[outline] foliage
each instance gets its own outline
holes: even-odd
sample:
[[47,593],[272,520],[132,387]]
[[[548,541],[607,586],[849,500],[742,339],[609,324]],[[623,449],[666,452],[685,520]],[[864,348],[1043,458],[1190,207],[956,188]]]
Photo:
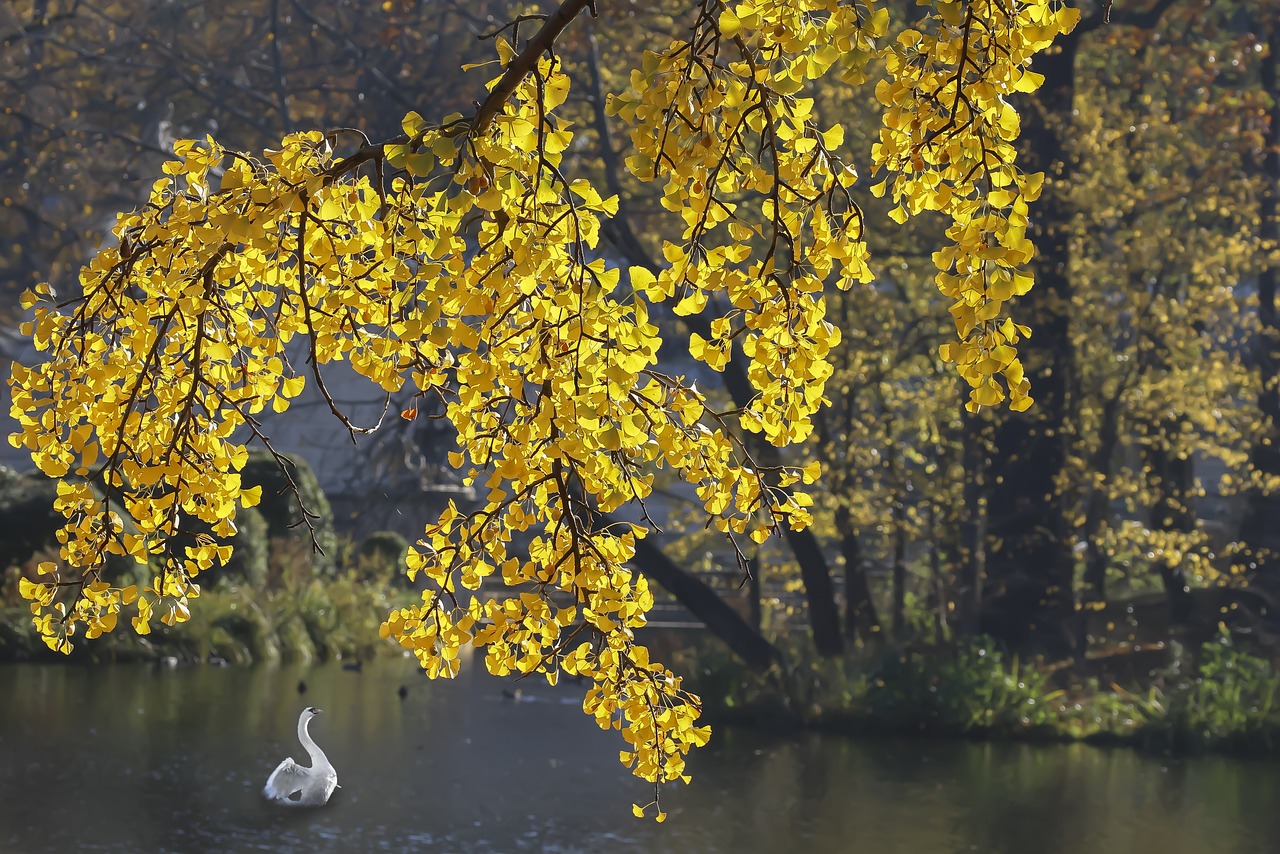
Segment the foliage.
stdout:
[[[860,732],[921,732],[944,735],[1069,739],[1128,744],[1161,751],[1240,750],[1272,752],[1280,745],[1280,714],[1276,708],[1280,679],[1269,662],[1235,646],[1227,633],[1204,645],[1186,674],[1173,668],[1142,689],[1099,683],[1095,677],[1077,681],[1049,669],[1007,658],[983,637],[949,647],[925,647],[909,652],[815,660],[799,655],[796,665],[762,674],[747,670],[714,647],[693,645],[676,658],[715,714],[731,721],[790,721],[794,724]],[[1070,687],[1056,687],[1066,679]]]
[[266,521],[255,508],[244,508],[237,516],[237,530],[231,541],[233,548],[232,556],[224,568],[223,578],[241,582],[251,589],[260,589],[267,585],[270,544],[269,527]]
[[[1265,94],[1249,83],[1257,34],[1223,23],[1237,14],[1232,4],[1205,4],[1206,9],[1177,11],[1164,27],[1105,31],[1083,58],[1078,79],[1082,89],[1072,145],[1077,164],[1069,189],[1077,286],[1073,315],[1078,321],[1073,339],[1076,404],[1070,462],[1058,487],[1075,505],[1071,515],[1089,561],[1120,568],[1122,555],[1132,552],[1147,556],[1128,572],[1174,566],[1192,583],[1211,584],[1232,580],[1234,543],[1214,541],[1195,524],[1195,500],[1206,494],[1227,500],[1251,483],[1270,489],[1251,472],[1249,454],[1263,427],[1256,405],[1261,379],[1240,348],[1258,326],[1255,301],[1245,283],[1257,272],[1252,153],[1260,146],[1258,118]],[[1197,460],[1194,476],[1185,461]]]
[[376,531],[364,538],[361,542],[357,552],[355,572],[358,578],[370,578],[379,580],[407,582],[407,555],[410,545],[404,537],[393,531]]
[[95,250],[117,211],[141,202],[175,139],[212,132],[244,149],[266,148],[296,128],[345,124],[357,113],[366,131],[393,133],[405,111],[424,102],[443,106],[446,111],[466,108],[473,98],[459,66],[487,58],[488,45],[474,38],[474,26],[503,18],[511,4],[501,0],[417,0],[410,2],[327,4],[226,0],[215,9],[202,0],[105,0],[88,4],[75,0],[13,0],[0,6],[0,101],[9,109],[0,115],[0,229],[13,242],[0,257],[0,317],[12,319],[20,291],[41,281],[73,283],[78,268]]
[[951,648],[929,647],[914,651],[894,651],[843,658],[814,660],[799,653],[791,666],[762,675],[749,673],[712,650],[698,649],[683,661],[697,687],[720,711],[755,717],[773,715],[789,717],[803,724],[942,734],[979,735],[1052,734],[1061,716],[1063,691],[1051,687],[1049,672],[1006,658],[987,638],[975,638]]
[[337,549],[337,538],[330,504],[313,470],[305,460],[296,455],[279,456],[256,450],[250,452],[240,473],[243,487],[259,489],[260,501],[256,508],[267,524],[267,535],[272,538],[296,541],[299,546],[299,559],[319,575],[332,576],[336,569],[334,557]]
[[[142,209],[119,217],[112,236],[81,274],[79,293],[61,301],[43,284],[23,297],[35,318],[25,327],[47,362],[13,369],[13,411],[23,427],[15,439],[50,477],[94,472],[124,514],[78,483],[61,481],[57,506],[67,519],[63,558],[83,576],[67,585],[53,562],[22,588],[48,646],[68,652],[77,630],[92,638],[113,629],[122,609],[133,605],[135,631],[188,620],[200,573],[227,562],[237,508],[256,505],[263,490],[244,484],[247,435],[272,448],[256,417],[267,407],[284,412],[308,380],[285,348],[292,338],[305,343],[309,376],[353,436],[371,429],[349,421],[324,387],[322,366],[342,358],[390,395],[404,386],[444,402],[460,448],[450,461],[488,491],[483,507],[468,513],[451,504],[409,556],[409,569],[432,583],[421,606],[394,610],[381,630],[415,653],[431,676],[455,676],[462,645],[484,646],[492,673],[570,672],[592,679],[583,709],[631,743],[622,761],[654,783],[682,778],[685,752],[707,740],[695,698],[633,638],[653,600],[646,582],[626,566],[647,527],[611,518],[627,504],[646,522],[654,469],[668,467],[695,488],[711,525],[729,536],[756,540],[809,525],[811,498],[793,486],[814,482],[820,470],[756,460],[740,434],[756,433],[779,448],[808,437],[832,370],[826,355],[840,335],[826,317],[825,284],[843,288],[872,279],[842,126],[818,118],[804,88],[829,74],[859,85],[879,58],[887,75],[875,87],[885,118],[870,157],[896,222],[929,209],[948,218],[947,241],[933,257],[959,336],[942,350],[972,388],[969,407],[1031,404],[1015,344],[1030,332],[1004,315],[1007,301],[1031,287],[1027,210],[1044,180],[1015,166],[1019,118],[1004,96],[1035,90],[1040,78],[1026,64],[1078,19],[1078,12],[1047,1],[938,3],[889,39],[889,10],[866,2],[700,3],[687,34],[648,54],[609,109],[630,131],[632,177],[662,187],[663,203],[684,225],[661,242],[665,266],[614,268],[595,252],[602,224],[619,202],[561,171],[575,134],[555,113],[569,96],[571,81],[550,49],[588,2],[566,0],[523,45],[498,38],[499,72],[475,114],[430,122],[409,112],[399,136],[377,144],[349,131],[291,133],[259,156],[226,150],[212,139],[180,141]],[[678,314],[707,314],[710,336],[691,335],[689,353],[715,371],[740,351],[755,395],[744,407],[716,410],[692,382],[656,370],[659,334],[650,308],[667,300]],[[163,564],[142,591],[101,581],[95,567],[108,552]],[[167,545],[187,515],[213,527],[215,539],[178,550]],[[514,590],[505,600],[466,598],[493,574]]]
[[1048,673],[1036,667],[1022,664],[1015,658],[1008,662],[988,637],[964,641],[951,649],[927,655],[910,653],[886,660],[871,677],[864,701],[866,716],[882,725],[914,730],[969,733],[1049,730],[1057,718],[1056,705],[1063,692],[1050,689]]
[[1152,722],[1146,734],[1148,739],[1182,748],[1274,748],[1280,735],[1280,710],[1276,707],[1280,696],[1280,677],[1270,663],[1236,647],[1224,627],[1217,638],[1202,647],[1194,672],[1178,682],[1163,698],[1164,716]]
[[[161,627],[146,637],[116,632],[75,653],[95,661],[156,660],[172,657],[184,662],[224,661],[236,665],[290,661],[306,663],[316,660],[369,657],[397,652],[398,647],[377,638],[377,627],[389,609],[405,603],[404,592],[388,584],[360,581],[347,574],[333,579],[313,579],[299,587],[262,590],[225,581],[203,594],[200,608],[194,609],[190,620],[173,627]],[[23,617],[30,612],[24,607],[0,603],[0,660],[32,660],[50,654],[29,620]]]

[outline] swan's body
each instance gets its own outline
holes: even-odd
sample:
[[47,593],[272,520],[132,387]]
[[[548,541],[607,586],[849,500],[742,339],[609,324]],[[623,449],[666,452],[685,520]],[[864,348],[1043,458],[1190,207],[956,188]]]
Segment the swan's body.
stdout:
[[272,773],[264,786],[263,795],[270,800],[293,806],[320,806],[326,804],[337,785],[336,772],[324,753],[309,735],[308,726],[311,719],[322,711],[313,707],[308,707],[301,713],[298,724],[298,737],[311,759],[311,768],[301,767],[290,757],[283,760]]

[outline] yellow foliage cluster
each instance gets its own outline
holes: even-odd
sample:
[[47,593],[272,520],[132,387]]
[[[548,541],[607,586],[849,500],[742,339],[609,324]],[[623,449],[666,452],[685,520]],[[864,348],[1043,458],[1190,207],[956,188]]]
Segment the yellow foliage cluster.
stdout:
[[716,370],[723,370],[736,338],[749,361],[748,374],[760,394],[741,416],[741,425],[780,446],[806,438],[831,370],[826,354],[839,340],[839,330],[826,320],[825,284],[843,288],[872,278],[862,234],[862,214],[849,193],[857,175],[837,154],[844,135],[840,124],[822,130],[811,98],[802,96],[805,86],[856,54],[869,60],[876,38],[884,34],[888,16],[853,5],[807,2],[726,4],[717,17],[705,9],[688,40],[674,42],[666,51],[646,53],[626,92],[611,99],[610,108],[630,126],[635,152],[626,163],[634,176],[664,183],[662,205],[680,214],[685,226],[679,240],[663,240],[662,254],[668,265],[642,283],[651,301],[677,297],[676,314],[699,314],[722,297],[730,308],[710,321],[712,337],[691,336],[691,354]]
[[946,234],[952,243],[934,253],[938,289],[949,298],[960,341],[942,346],[940,357],[956,364],[971,388],[969,409],[999,404],[1006,396],[996,377],[1003,374],[1011,408],[1019,412],[1031,406],[1030,387],[1014,345],[1031,331],[1003,316],[1005,302],[1030,290],[1033,278],[1022,269],[1035,252],[1027,236],[1029,204],[1039,196],[1044,175],[1022,173],[1015,164],[1020,118],[1007,98],[1015,92],[1034,92],[1044,78],[1026,69],[1032,56],[1075,27],[1080,11],[1050,0],[1010,4],[993,0],[939,2],[920,24],[899,34],[888,56],[889,77],[877,85],[877,97],[886,107],[879,141],[873,148],[873,161],[893,174],[872,189],[880,195],[888,189],[897,205],[889,215],[899,222],[923,210],[941,211],[952,220]]
[[[13,371],[13,411],[23,428],[14,438],[48,476],[98,479],[105,497],[74,481],[59,489],[64,564],[22,587],[46,643],[65,652],[80,627],[90,637],[113,628],[120,609],[136,602],[135,630],[186,620],[200,573],[229,559],[230,548],[206,537],[176,554],[169,542],[195,516],[222,539],[233,533],[236,510],[260,497],[240,484],[248,439],[266,442],[257,417],[268,407],[282,413],[310,378],[349,430],[358,432],[325,390],[321,366],[342,359],[389,394],[404,387],[441,399],[461,449],[449,458],[482,493],[481,506],[469,512],[450,505],[410,553],[410,573],[431,581],[421,603],[390,614],[381,632],[414,653],[431,676],[456,676],[464,647],[484,648],[491,673],[579,674],[593,681],[583,707],[601,726],[620,729],[631,748],[621,758],[638,776],[656,783],[683,778],[686,752],[709,737],[696,723],[700,703],[634,639],[653,601],[646,581],[627,565],[647,527],[611,517],[628,505],[645,521],[655,471],[667,467],[696,491],[713,528],[757,540],[811,523],[811,498],[793,485],[817,480],[817,467],[760,466],[747,450],[743,429],[781,446],[806,438],[832,370],[827,355],[840,333],[825,317],[824,287],[871,281],[860,210],[849,194],[857,174],[838,154],[845,136],[839,124],[823,128],[804,89],[834,68],[852,85],[864,81],[870,60],[888,55],[890,75],[881,96],[890,107],[874,162],[895,174],[892,193],[906,212],[938,208],[953,218],[938,284],[954,296],[961,340],[952,352],[981,406],[996,403],[992,375],[1003,372],[1017,409],[1030,403],[1012,346],[1027,329],[996,321],[1004,301],[1027,288],[1026,206],[1039,184],[1012,166],[1017,119],[1002,97],[1035,86],[1024,65],[1072,20],[1042,1],[946,4],[887,48],[888,12],[869,3],[820,0],[703,3],[690,37],[648,54],[610,110],[632,129],[634,176],[663,184],[663,204],[684,222],[683,234],[662,244],[662,269],[610,267],[597,250],[602,218],[616,213],[618,201],[561,171],[574,134],[555,114],[571,85],[558,60],[497,40],[503,74],[489,84],[500,105],[433,124],[410,112],[397,140],[343,147],[350,131],[294,133],[258,157],[225,150],[212,139],[181,142],[142,210],[119,217],[113,238],[81,273],[80,294],[60,303],[47,287],[28,293],[29,333],[47,361]],[[658,370],[659,336],[648,307],[665,299],[684,315],[729,306],[710,321],[711,339],[692,338],[691,353],[716,370],[740,346],[757,396],[744,408],[717,412],[693,383]],[[99,577],[107,553],[162,567],[144,590],[113,588]],[[512,593],[490,601],[471,594],[496,575]],[[285,347],[296,338],[306,344],[306,365],[294,365]],[[571,0],[557,14],[563,19],[588,5]]]

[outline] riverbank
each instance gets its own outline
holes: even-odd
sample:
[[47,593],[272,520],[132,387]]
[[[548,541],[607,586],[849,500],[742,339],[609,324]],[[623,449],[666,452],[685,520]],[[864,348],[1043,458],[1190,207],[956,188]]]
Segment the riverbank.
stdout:
[[[400,649],[379,637],[378,627],[391,610],[418,598],[415,592],[389,583],[378,583],[346,574],[331,579],[316,578],[284,588],[261,590],[242,584],[225,584],[203,592],[191,610],[191,620],[172,627],[156,624],[149,636],[139,636],[126,626],[92,641],[78,643],[68,659],[83,662],[128,662],[167,661],[174,664],[217,663],[240,665],[286,661],[307,664],[315,661],[369,658]],[[0,607],[0,662],[52,660],[53,655],[38,637],[25,605]]]
[[1270,662],[1235,647],[1225,635],[1197,650],[1172,650],[1168,665],[1122,684],[1085,677],[1067,668],[1035,667],[1006,656],[982,638],[950,648],[893,652],[831,660],[802,659],[799,664],[762,673],[751,673],[709,646],[693,647],[675,657],[674,670],[690,675],[687,684],[704,699],[704,718],[711,724],[832,732],[854,735],[909,735],[986,740],[1114,745],[1179,754],[1210,751],[1241,755],[1275,755],[1280,752],[1280,679]]

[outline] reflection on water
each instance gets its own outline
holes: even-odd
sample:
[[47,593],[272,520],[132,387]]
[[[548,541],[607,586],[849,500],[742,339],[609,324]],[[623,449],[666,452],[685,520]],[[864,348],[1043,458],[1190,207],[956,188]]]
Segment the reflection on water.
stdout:
[[[393,661],[350,672],[339,667],[165,670],[127,666],[16,665],[0,668],[0,851],[553,851],[818,852],[1040,854],[1273,854],[1280,849],[1280,765],[1210,757],[1172,763],[1122,750],[935,742],[856,740],[817,734],[780,738],[748,730],[723,731],[691,759],[694,785],[666,790],[667,823],[632,819],[629,804],[648,801],[651,792],[617,765],[618,735],[600,732],[578,709],[582,688],[526,682],[520,703],[502,697],[503,684],[467,670],[455,683],[430,683],[409,662]],[[265,804],[257,794],[268,773],[286,754],[305,759],[295,734],[298,711],[307,704],[326,710],[310,729],[338,770],[341,788],[326,809],[290,810]]]

